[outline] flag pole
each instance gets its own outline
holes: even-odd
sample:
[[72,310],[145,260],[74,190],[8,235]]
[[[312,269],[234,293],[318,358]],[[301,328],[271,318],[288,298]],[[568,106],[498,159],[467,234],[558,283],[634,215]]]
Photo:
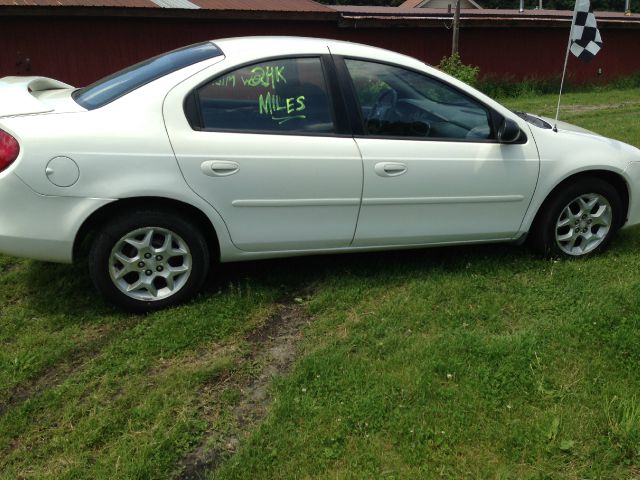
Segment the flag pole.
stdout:
[[561,80],[559,96],[558,98],[556,114],[554,124],[553,131],[557,133],[557,122],[559,117],[559,113],[562,93],[565,77],[568,61],[572,38],[573,29],[574,29],[577,8],[578,0],[576,0],[574,8],[569,36],[566,52],[563,70]]

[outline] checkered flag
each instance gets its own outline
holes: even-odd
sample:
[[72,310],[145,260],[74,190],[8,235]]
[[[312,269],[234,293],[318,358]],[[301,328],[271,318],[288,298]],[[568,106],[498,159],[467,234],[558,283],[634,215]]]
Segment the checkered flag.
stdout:
[[596,24],[596,20],[591,8],[590,0],[576,0],[576,6],[573,20],[570,51],[581,60],[587,62],[591,60],[600,50],[603,44],[601,36]]

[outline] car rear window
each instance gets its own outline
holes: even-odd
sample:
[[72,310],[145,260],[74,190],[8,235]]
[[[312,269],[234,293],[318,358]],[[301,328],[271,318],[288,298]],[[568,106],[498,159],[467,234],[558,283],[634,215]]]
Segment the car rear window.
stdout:
[[99,108],[136,89],[150,82],[180,69],[223,54],[217,46],[211,42],[202,42],[165,53],[127,68],[102,79],[87,87],[77,90],[72,94],[72,98],[83,107],[89,110]]

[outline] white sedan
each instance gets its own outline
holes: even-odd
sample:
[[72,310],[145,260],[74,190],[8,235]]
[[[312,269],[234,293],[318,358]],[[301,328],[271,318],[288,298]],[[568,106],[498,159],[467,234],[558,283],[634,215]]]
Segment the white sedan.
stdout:
[[345,42],[309,38],[257,37],[216,40],[193,45],[150,59],[81,89],[42,77],[6,77],[0,81],[0,252],[54,262],[72,262],[87,244],[90,274],[98,290],[115,305],[139,311],[161,308],[187,300],[200,289],[212,264],[223,262],[308,254],[333,253],[487,242],[529,242],[542,254],[582,258],[604,249],[617,229],[640,223],[640,150],[561,122],[556,132],[546,119],[511,111],[471,87],[415,59],[381,49]]

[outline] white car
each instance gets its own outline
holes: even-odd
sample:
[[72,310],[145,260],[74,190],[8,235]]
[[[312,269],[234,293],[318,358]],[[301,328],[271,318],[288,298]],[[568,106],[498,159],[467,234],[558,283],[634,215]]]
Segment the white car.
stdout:
[[513,112],[469,86],[413,58],[369,46],[323,39],[272,37],[219,39],[194,45],[156,57],[80,89],[43,77],[6,77],[0,81],[0,253],[56,262],[72,262],[87,243],[90,273],[98,290],[113,303],[130,310],[158,309],[186,300],[200,290],[211,264],[274,257],[487,242],[519,242],[527,238],[541,253],[570,257],[586,257],[606,247],[616,229],[640,223],[640,150],[561,122],[556,132],[546,119]]

